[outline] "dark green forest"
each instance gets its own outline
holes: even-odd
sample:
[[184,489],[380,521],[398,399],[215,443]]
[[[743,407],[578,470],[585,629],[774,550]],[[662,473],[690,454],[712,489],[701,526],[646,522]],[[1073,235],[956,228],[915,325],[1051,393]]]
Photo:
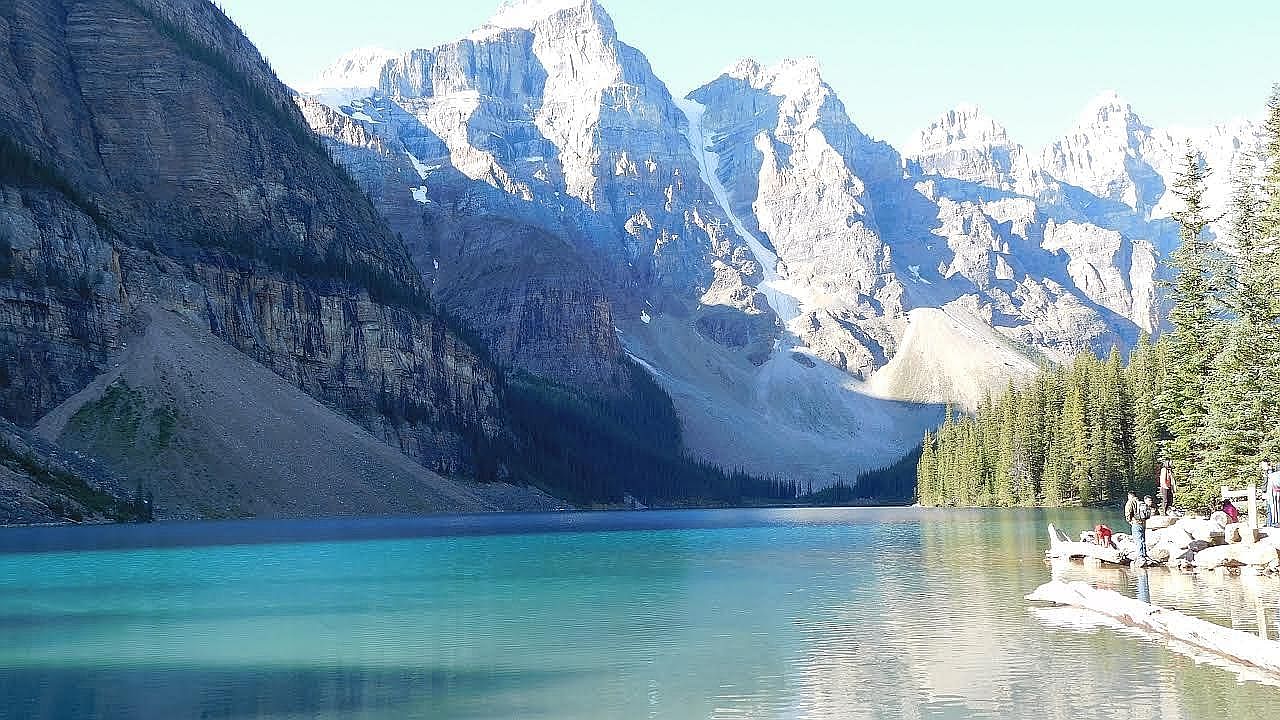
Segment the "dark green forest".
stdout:
[[510,455],[515,481],[533,485],[580,506],[619,504],[629,495],[645,505],[731,505],[794,501],[799,490],[794,482],[756,478],[741,472],[731,472],[688,458],[684,453],[680,421],[670,398],[643,369],[629,360],[626,364],[631,376],[629,391],[611,396],[596,396],[527,375],[517,375],[507,380],[507,403],[518,447]]
[[1239,487],[1258,483],[1257,468],[1260,459],[1280,460],[1280,89],[1278,85],[1268,104],[1263,148],[1232,176],[1235,188],[1228,216],[1229,237],[1211,243],[1205,231],[1218,218],[1210,216],[1204,200],[1206,179],[1213,170],[1189,147],[1182,172],[1173,190],[1184,206],[1174,217],[1181,226],[1181,244],[1167,260],[1169,318],[1157,341],[1144,337],[1125,362],[1115,348],[1105,360],[1086,353],[1066,367],[1046,367],[1024,387],[1011,386],[999,397],[986,399],[973,415],[958,416],[949,410],[942,428],[926,436],[917,469],[919,502],[939,506],[1049,506],[1102,504],[1122,498],[1127,490],[1154,492],[1158,463],[1171,461],[1179,488],[1177,506],[1192,510],[1210,510],[1224,485]]

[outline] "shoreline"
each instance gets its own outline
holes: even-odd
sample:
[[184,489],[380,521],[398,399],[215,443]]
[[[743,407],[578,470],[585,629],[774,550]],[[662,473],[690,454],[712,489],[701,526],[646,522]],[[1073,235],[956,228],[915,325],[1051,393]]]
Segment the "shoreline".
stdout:
[[[27,523],[0,523],[0,532],[13,529],[91,527],[167,526],[177,524],[204,523],[245,523],[406,520],[433,518],[458,518],[500,516],[511,516],[604,513],[632,513],[698,511],[844,509],[913,509],[936,510],[920,506],[888,502],[880,503],[869,501],[864,504],[828,504],[776,503],[729,505],[703,504],[634,507],[625,504],[584,507],[565,506],[561,508],[497,509],[481,512],[449,512],[391,515],[321,515],[266,517],[159,517],[149,522],[120,522],[108,520]],[[974,510],[982,508],[954,508],[958,510]]]

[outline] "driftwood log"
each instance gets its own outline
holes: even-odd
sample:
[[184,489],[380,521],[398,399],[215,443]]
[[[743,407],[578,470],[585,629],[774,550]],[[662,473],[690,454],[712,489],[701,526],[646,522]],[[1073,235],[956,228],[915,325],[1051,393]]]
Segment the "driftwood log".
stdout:
[[1275,678],[1280,678],[1280,644],[1243,631],[1221,626],[1171,610],[1130,598],[1113,591],[1095,588],[1084,582],[1069,583],[1055,581],[1041,586],[1025,598],[1030,601],[1079,608],[1094,612],[1127,626],[1139,629],[1156,636],[1177,641],[1200,650],[1257,670]]
[[1094,558],[1103,562],[1113,564],[1129,564],[1129,557],[1115,548],[1097,545],[1092,543],[1073,541],[1054,525],[1050,524],[1048,528],[1050,540],[1050,547],[1047,553],[1048,557],[1057,559]]

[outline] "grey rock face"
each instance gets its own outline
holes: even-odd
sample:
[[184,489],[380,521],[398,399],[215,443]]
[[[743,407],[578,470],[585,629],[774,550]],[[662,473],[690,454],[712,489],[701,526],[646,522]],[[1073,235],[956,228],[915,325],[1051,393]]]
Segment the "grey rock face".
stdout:
[[[1132,341],[1139,325],[1149,327],[1152,298],[1135,294],[1130,274],[1131,241],[1113,232],[1107,245],[1091,234],[1086,238],[1061,216],[1015,190],[1034,187],[1038,180],[1022,148],[1010,142],[1005,131],[970,107],[949,114],[920,136],[917,158],[904,163],[894,150],[865,136],[854,125],[813,61],[788,61],[769,69],[745,60],[718,79],[690,95],[702,108],[702,121],[734,211],[778,252],[778,268],[806,319],[791,329],[822,358],[862,378],[869,378],[892,358],[913,308],[972,307],[984,321],[1008,337],[1026,341],[1058,357]],[[955,180],[929,181],[927,172],[944,171]]]
[[[1159,130],[1145,125],[1130,104],[1113,93],[1103,93],[1083,111],[1075,129],[1042,150],[1037,157],[1011,141],[1001,127],[971,107],[950,112],[918,136],[909,162],[923,174],[955,179],[1035,200],[1035,211],[996,213],[1035,234],[1039,248],[1065,260],[1065,272],[1055,277],[1086,300],[1127,319],[1145,331],[1153,331],[1160,318],[1157,293],[1161,256],[1177,246],[1177,226],[1169,219],[1179,204],[1171,189],[1184,164],[1187,147],[1202,155],[1214,170],[1206,197],[1217,215],[1226,210],[1231,181],[1245,153],[1256,146],[1257,127],[1243,120],[1205,130]],[[979,191],[967,200],[986,210],[995,204]]]
[[1032,164],[1024,148],[1012,141],[1004,127],[985,115],[977,106],[967,105],[953,109],[918,134],[914,142],[903,151],[924,175],[940,175],[1011,192],[1024,191],[1034,184]]
[[[415,221],[398,221],[393,206],[413,197],[428,211],[471,219],[498,216],[543,229],[568,241],[568,262],[582,265],[598,278],[615,312],[632,321],[644,314],[711,315],[700,322],[710,338],[735,343],[747,338],[756,350],[766,349],[776,332],[772,315],[752,290],[760,269],[705,185],[684,135],[685,119],[641,53],[619,41],[611,20],[596,2],[585,1],[536,7],[520,2],[505,8],[487,25],[461,41],[391,59],[381,67],[376,94],[337,105],[338,114],[324,112],[306,99],[301,101],[314,128],[332,142],[337,155],[381,200],[380,207],[413,248],[423,273],[437,283],[460,269],[449,267],[450,258],[430,247],[445,248],[458,240],[418,231]],[[401,163],[393,172],[362,159],[373,146],[357,133],[369,133]],[[615,359],[618,347],[604,337],[613,327],[595,326],[591,345],[615,354],[586,363],[601,368]],[[546,288],[571,278],[564,269],[546,268],[550,274],[537,280]],[[564,286],[558,295],[597,304],[596,294]],[[572,315],[600,317],[588,307],[564,311]],[[601,379],[590,374],[567,379],[598,385]],[[581,343],[566,335],[564,351],[582,349]],[[332,101],[341,92],[317,92],[314,99]],[[458,314],[483,316],[460,303]],[[465,295],[444,293],[451,303],[464,301]]]
[[[536,216],[525,222],[502,218],[521,216],[520,208],[507,195],[441,165],[429,168],[409,152],[398,136],[372,132],[368,126],[316,101],[300,97],[300,107],[337,158],[361,182],[386,220],[404,239],[435,301],[457,315],[481,338],[500,364],[566,383],[607,391],[617,391],[624,378],[618,359],[622,356],[606,291],[595,270],[584,261],[581,251],[563,239],[538,228]],[[427,179],[434,189],[428,197]]]
[[331,407],[338,408],[428,466],[450,473],[473,472],[475,444],[500,434],[494,372],[419,302],[424,290],[404,245],[389,233],[360,192],[335,169],[282,86],[243,35],[211,4],[195,1],[56,2],[23,0],[0,8],[0,34],[17,39],[0,52],[0,133],[60,179],[18,178],[3,182],[0,231],[12,250],[0,288],[0,342],[6,378],[0,391],[5,416],[29,425],[103,370],[108,354],[123,344],[125,317],[153,304],[202,318],[218,336]]

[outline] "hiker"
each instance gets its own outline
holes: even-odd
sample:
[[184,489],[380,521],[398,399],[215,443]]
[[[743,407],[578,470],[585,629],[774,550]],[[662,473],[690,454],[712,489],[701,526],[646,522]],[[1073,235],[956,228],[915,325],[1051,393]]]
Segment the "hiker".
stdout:
[[1263,462],[1267,480],[1266,484],[1267,494],[1267,526],[1273,528],[1280,527],[1280,469],[1268,462]]
[[1224,499],[1222,502],[1221,511],[1226,514],[1232,523],[1236,523],[1240,522],[1239,517],[1239,509],[1228,499]]
[[1158,485],[1161,502],[1161,514],[1166,515],[1170,515],[1173,508],[1175,487],[1171,463],[1169,460],[1165,460],[1159,472],[1158,479]]
[[1133,536],[1138,545],[1141,560],[1145,563],[1148,559],[1145,530],[1146,522],[1152,515],[1149,496],[1145,501],[1139,499],[1135,493],[1131,491],[1128,495],[1128,499],[1125,506],[1125,518],[1130,524]]

